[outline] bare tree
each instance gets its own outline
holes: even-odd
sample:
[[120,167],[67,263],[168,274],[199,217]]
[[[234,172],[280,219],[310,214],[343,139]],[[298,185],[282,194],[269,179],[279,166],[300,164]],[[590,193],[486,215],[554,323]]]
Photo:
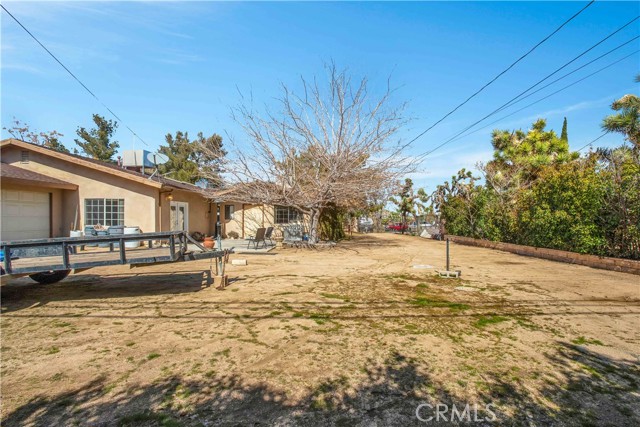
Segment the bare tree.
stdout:
[[12,122],[13,126],[9,128],[3,127],[11,136],[17,139],[34,144],[43,146],[60,152],[69,153],[69,150],[60,142],[60,138],[65,136],[55,130],[46,132],[38,132],[34,130],[31,130],[30,126],[26,123],[22,122],[14,117]]
[[405,105],[389,107],[392,92],[388,81],[384,93],[375,99],[368,93],[366,77],[354,84],[345,71],[338,71],[334,65],[328,65],[328,85],[321,85],[315,78],[311,81],[301,78],[300,94],[283,84],[281,97],[277,98],[278,112],[267,110],[258,114],[245,102],[233,111],[235,120],[242,126],[248,137],[250,148],[236,149],[225,170],[231,178],[232,197],[251,203],[277,204],[293,207],[304,213],[308,221],[309,237],[310,242],[317,242],[319,217],[324,209],[331,205],[348,208],[355,208],[384,193],[390,194],[401,176],[412,166],[402,154],[402,147],[396,133],[406,121],[402,114]]

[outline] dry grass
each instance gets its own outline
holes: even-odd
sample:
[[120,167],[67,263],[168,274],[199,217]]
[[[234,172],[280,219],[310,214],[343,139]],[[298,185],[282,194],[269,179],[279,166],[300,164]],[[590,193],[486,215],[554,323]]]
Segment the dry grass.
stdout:
[[40,286],[23,279],[2,286],[2,379],[3,425],[229,425],[259,423],[293,425],[418,424],[414,410],[419,403],[495,403],[502,424],[527,425],[534,419],[537,425],[635,425],[640,422],[638,388],[640,381],[637,282],[633,276],[527,258],[476,248],[453,246],[454,267],[463,270],[463,279],[441,279],[431,270],[413,270],[412,264],[439,264],[443,244],[404,236],[362,236],[329,251],[281,250],[274,255],[250,257],[247,267],[228,266],[235,281],[223,292],[204,286],[202,262],[134,269],[91,270],[55,285]]

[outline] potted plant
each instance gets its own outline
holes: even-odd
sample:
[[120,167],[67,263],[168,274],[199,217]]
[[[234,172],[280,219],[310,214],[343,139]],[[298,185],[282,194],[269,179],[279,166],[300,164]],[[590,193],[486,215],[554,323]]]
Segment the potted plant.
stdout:
[[215,241],[213,236],[205,236],[204,239],[203,244],[205,248],[209,249],[213,249],[215,246]]

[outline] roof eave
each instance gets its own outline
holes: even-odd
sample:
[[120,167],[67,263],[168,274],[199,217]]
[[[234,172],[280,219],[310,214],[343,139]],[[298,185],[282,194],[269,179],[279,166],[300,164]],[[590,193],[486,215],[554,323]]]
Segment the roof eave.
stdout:
[[45,182],[37,180],[33,180],[24,178],[8,177],[2,177],[2,183],[13,184],[26,185],[30,186],[39,187],[59,189],[70,190],[78,190],[78,185],[70,183],[59,183]]
[[157,188],[162,188],[162,184],[146,178],[119,172],[120,171],[99,164],[86,161],[79,157],[73,157],[63,153],[40,147],[34,144],[30,144],[16,139],[7,139],[0,141],[0,147],[11,145],[40,153],[41,154],[84,166],[90,168],[109,174]]

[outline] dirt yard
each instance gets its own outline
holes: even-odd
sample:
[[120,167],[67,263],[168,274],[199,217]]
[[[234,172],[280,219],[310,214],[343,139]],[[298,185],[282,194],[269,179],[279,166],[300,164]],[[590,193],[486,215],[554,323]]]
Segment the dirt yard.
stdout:
[[[359,236],[330,250],[282,249],[263,255],[235,255],[231,258],[248,259],[248,266],[227,266],[232,283],[223,292],[207,286],[205,261],[133,269],[114,267],[90,270],[50,286],[38,285],[25,278],[2,284],[2,425],[188,426],[239,425],[300,425],[373,426],[448,425],[453,405],[461,412],[468,403],[472,414],[455,425],[592,426],[640,426],[640,279],[636,276],[530,258],[485,249],[452,245],[453,268],[462,270],[462,279],[438,279],[434,271],[444,265],[444,243],[406,236],[386,234]],[[437,423],[435,409],[439,402],[449,410]],[[486,420],[473,422],[474,404],[478,409],[477,418]],[[412,267],[428,264],[436,269]],[[492,411],[498,420],[490,422]]]

